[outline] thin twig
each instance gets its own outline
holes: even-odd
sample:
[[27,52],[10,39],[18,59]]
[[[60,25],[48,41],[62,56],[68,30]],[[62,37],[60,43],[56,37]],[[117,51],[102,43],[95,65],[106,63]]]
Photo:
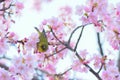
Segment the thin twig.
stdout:
[[51,27],[51,31],[53,35],[61,44],[65,45],[63,41],[62,43],[61,39],[60,41],[53,31]]
[[70,68],[65,71],[65,72],[57,74],[53,74],[41,69],[36,69],[48,75],[49,76],[62,76],[72,69],[73,68]]
[[60,53],[62,51],[68,47],[65,47],[56,52],[45,57],[47,57],[48,58],[55,55],[56,54]]
[[62,73],[61,75],[64,75],[65,74],[73,68],[69,68],[69,69]]
[[98,80],[102,80],[98,73],[93,70],[88,64],[85,64],[85,66],[89,68],[89,71],[95,75],[98,79]]
[[[98,80],[102,80],[97,72],[96,72],[87,64],[82,64],[84,65],[88,68],[90,69],[88,70],[98,78]],[[80,61],[83,60],[76,51],[76,55],[77,57]]]
[[51,27],[51,31],[53,35],[56,39],[57,40],[63,45],[69,49],[73,51],[73,50],[69,45],[68,43],[64,42],[63,42],[60,40],[58,38],[53,31]]
[[100,68],[97,73],[99,74],[102,69],[104,65],[103,63],[102,63]]
[[101,44],[100,39],[100,35],[101,34],[97,33],[98,44],[101,55],[104,56],[103,50]]
[[79,29],[79,28],[83,26],[79,26],[75,28],[72,32],[69,38],[68,43],[69,45],[71,40],[71,39],[75,31]]
[[86,26],[90,24],[91,24],[93,23],[89,23],[87,24],[86,24],[76,27],[72,32],[69,38],[68,43],[69,45],[71,41],[71,39],[72,37],[75,32],[75,31],[84,26]]
[[74,49],[75,52],[77,48],[77,47],[82,35],[84,28],[84,26],[83,26],[78,39]]
[[[70,44],[67,44],[67,45],[58,39],[57,37],[52,30],[51,28],[51,31],[53,35],[59,42],[65,46],[70,50],[73,52],[75,52],[75,54],[80,61],[82,61],[83,60],[79,54],[78,54],[76,50],[79,42],[81,38],[83,31],[84,27],[87,25],[89,24],[87,24],[83,26],[79,37],[76,44],[75,48],[73,50],[70,46]],[[90,69],[88,70],[98,78],[98,80],[102,80],[98,73],[93,70],[88,64],[82,64],[84,65],[88,68]],[[69,41],[68,41],[69,43],[74,32],[70,34],[72,34],[70,37]],[[77,29],[72,31],[75,31],[79,28],[75,28]]]
[[8,7],[4,7],[4,5],[2,9],[0,9],[0,11],[6,11],[4,10],[10,9],[10,7],[14,5],[10,4]]

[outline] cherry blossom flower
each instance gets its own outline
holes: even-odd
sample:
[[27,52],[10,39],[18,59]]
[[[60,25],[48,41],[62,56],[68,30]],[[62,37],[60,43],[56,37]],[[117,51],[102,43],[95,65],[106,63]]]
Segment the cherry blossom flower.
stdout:
[[17,75],[22,76],[20,77],[26,80],[28,80],[32,79],[35,72],[35,68],[37,67],[37,56],[35,54],[31,55],[32,54],[27,54],[25,55],[24,55],[20,57],[16,57],[13,61],[13,66],[10,67],[10,71],[13,75]]
[[80,16],[83,14],[83,7],[85,6],[81,5],[82,6],[78,5],[76,7],[76,14]]
[[119,6],[120,8],[120,3],[117,3],[116,7],[117,5],[116,10],[116,15],[120,17],[120,10]]
[[17,2],[15,3],[16,9],[16,14],[20,14],[21,12],[22,9],[23,11],[24,6],[22,2]]
[[0,68],[0,79],[3,80],[12,80],[10,76],[10,73],[6,70],[2,68]]
[[33,9],[37,10],[35,11],[40,11],[41,9],[42,1],[40,0],[34,0],[33,5]]
[[102,63],[102,59],[100,55],[98,55],[94,54],[93,58],[92,58],[94,62],[95,63],[93,63],[95,68],[98,69],[99,69]]
[[82,50],[84,51],[80,51],[80,55],[84,58],[86,57],[88,53],[87,50]]
[[5,54],[9,48],[7,42],[5,38],[1,38],[0,41],[0,45],[1,49],[0,47],[0,52],[1,54]]
[[116,50],[120,49],[119,48],[120,40],[120,34],[119,36],[120,29],[118,27],[114,27],[113,25],[113,27],[108,30],[107,29],[106,36],[107,34],[107,39],[112,47]]
[[36,44],[39,40],[39,36],[38,38],[39,34],[32,33],[28,38],[28,40],[25,44],[26,50],[30,50],[29,51],[37,49],[36,48]]
[[61,16],[67,16],[71,14],[72,14],[72,8],[69,6],[65,6],[60,8],[61,14]]
[[89,69],[84,65],[82,64],[85,63],[81,61],[81,62],[78,60],[74,61],[74,64],[72,65],[72,69],[76,71],[84,72],[88,72]]
[[17,9],[21,10],[25,7],[24,6],[22,2],[16,2],[16,4],[15,4]]
[[108,67],[108,69],[102,72],[102,79],[105,80],[119,80],[120,79],[120,75],[117,68],[113,66],[109,66],[111,67]]

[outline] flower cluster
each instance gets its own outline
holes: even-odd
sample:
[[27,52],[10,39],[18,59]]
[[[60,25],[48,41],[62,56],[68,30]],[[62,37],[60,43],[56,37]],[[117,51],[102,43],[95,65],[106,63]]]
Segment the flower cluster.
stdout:
[[[120,80],[120,57],[118,57],[118,60],[115,60],[116,56],[112,54],[116,51],[117,54],[117,52],[120,48],[120,26],[119,28],[120,22],[120,5],[119,3],[114,6],[110,6],[109,1],[107,0],[87,0],[86,3],[88,5],[76,5],[76,7],[73,7],[69,5],[65,5],[58,8],[59,12],[57,16],[51,15],[53,16],[47,19],[43,19],[36,27],[37,27],[39,31],[37,32],[34,30],[30,35],[23,38],[22,39],[18,37],[19,35],[12,31],[11,30],[11,26],[16,23],[15,19],[16,15],[20,16],[21,17],[22,12],[26,7],[25,3],[21,1],[17,0],[13,1],[14,0],[0,0],[0,80],[41,80],[45,79],[52,80],[70,80],[72,74],[77,72],[84,73],[87,75],[90,73],[99,80]],[[82,36],[84,36],[84,31],[91,23],[97,34],[97,42],[98,48],[96,53],[92,53],[88,51],[86,46],[86,49],[82,50],[78,46],[82,47],[82,45],[78,43],[82,40]],[[33,3],[30,9],[33,9],[38,10],[37,11],[40,16],[39,12],[43,10],[42,9],[44,4],[53,4],[51,3],[55,1],[53,0],[27,0]],[[38,52],[38,47],[44,49],[46,48],[45,44],[39,45],[38,46],[38,42],[42,42],[41,35],[45,37],[46,38],[48,49],[44,52]],[[104,46],[101,42],[103,41],[104,40],[109,43],[110,49],[105,47]],[[14,46],[15,51],[10,53],[8,53],[11,48],[11,46],[13,47]],[[67,59],[69,60],[65,62],[65,65],[60,65],[59,65],[60,61],[62,63]],[[63,70],[59,71],[58,67],[58,65],[62,70],[64,66],[68,67]],[[104,34],[105,39],[103,39],[100,35],[101,33]],[[12,58],[7,55],[9,54],[14,56]],[[107,50],[111,51],[111,55],[107,51]],[[86,40],[88,37],[85,36]],[[90,46],[93,47],[93,45]],[[74,39],[75,36],[75,41]],[[87,45],[89,44],[84,44]],[[113,53],[112,52],[113,49]]]

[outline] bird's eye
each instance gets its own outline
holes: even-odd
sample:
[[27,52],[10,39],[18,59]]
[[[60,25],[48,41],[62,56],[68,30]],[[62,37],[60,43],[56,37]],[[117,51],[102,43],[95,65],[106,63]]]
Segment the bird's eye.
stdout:
[[41,45],[42,50],[46,50],[47,49],[45,45]]

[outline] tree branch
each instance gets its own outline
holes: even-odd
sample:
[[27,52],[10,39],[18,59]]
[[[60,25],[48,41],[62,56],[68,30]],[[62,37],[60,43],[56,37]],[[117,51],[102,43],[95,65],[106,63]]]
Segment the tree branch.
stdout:
[[[70,50],[75,53],[75,54],[79,60],[79,61],[83,61],[83,60],[76,50],[79,42],[81,38],[83,31],[84,27],[89,24],[85,24],[87,25],[81,25],[83,26],[78,39],[74,49],[70,47],[70,44],[68,44],[66,45],[64,42],[60,41],[54,33],[52,29],[51,30],[51,31],[53,35],[61,44],[65,46]],[[84,65],[88,68],[90,69],[88,70],[98,78],[98,80],[102,80],[98,73],[93,70],[88,64],[82,64]],[[75,27],[75,31],[74,29],[69,38],[69,39],[68,43],[70,43],[71,39],[71,38],[73,34],[80,26],[79,25],[76,29]]]
[[68,69],[62,73],[54,74],[53,74],[41,69],[36,69],[48,75],[49,76],[57,77],[60,78],[65,74],[73,68],[70,68]]
[[77,48],[77,47],[82,35],[84,28],[84,26],[83,26],[78,39],[74,49],[75,52]]
[[6,1],[4,0],[0,0],[0,3]]
[[10,68],[8,67],[4,64],[0,63],[0,67],[6,69],[4,70],[8,70]]
[[97,31],[97,37],[99,49],[102,56],[104,56],[103,50],[101,44],[100,39],[100,35]]
[[72,32],[69,38],[68,43],[69,45],[71,40],[71,39],[75,31],[81,27],[83,26],[79,26],[75,28]]
[[[88,70],[98,78],[98,80],[102,80],[98,73],[93,70],[88,64],[82,64],[84,65],[88,68],[90,69]],[[83,60],[76,51],[76,55],[77,57],[80,61]]]
[[14,6],[14,4],[10,3],[11,4],[7,7],[6,8],[4,3],[3,6],[2,10],[1,8],[0,11],[4,11],[10,9],[11,6]]
[[99,74],[102,69],[104,65],[103,63],[102,63],[100,68],[97,73]]
[[48,58],[55,55],[55,54],[59,53],[68,47],[65,47],[56,52],[45,57]]
[[51,31],[53,35],[56,39],[57,40],[63,45],[69,49],[73,51],[73,50],[69,45],[68,43],[63,42],[60,40],[58,38],[53,31],[51,27]]

